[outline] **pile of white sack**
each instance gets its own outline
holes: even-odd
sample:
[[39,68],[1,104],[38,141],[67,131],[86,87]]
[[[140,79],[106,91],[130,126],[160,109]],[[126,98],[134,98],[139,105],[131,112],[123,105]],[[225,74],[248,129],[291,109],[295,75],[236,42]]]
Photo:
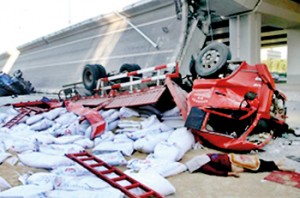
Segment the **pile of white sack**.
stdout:
[[[73,113],[69,112],[64,108],[57,108],[41,114],[27,116],[10,129],[2,126],[19,113],[11,106],[0,107],[0,163],[5,161],[16,166],[25,166],[46,169],[50,172],[36,173],[29,173],[25,175],[20,175],[21,186],[13,187],[0,177],[0,197],[10,196],[35,197],[125,197],[122,192],[114,188],[65,156],[66,153],[76,153],[88,149],[93,154],[109,164],[115,166],[127,166],[126,173],[164,196],[175,193],[175,187],[165,178],[186,171],[186,166],[179,162],[187,151],[193,148],[195,141],[191,132],[184,127],[184,122],[180,115],[177,107],[163,113],[159,113],[160,121],[155,114],[144,114],[146,108],[143,108],[143,115],[139,110],[123,107],[119,109],[102,110],[98,111],[106,121],[106,131],[94,139],[90,138],[92,130],[91,126],[87,120],[80,122],[80,117]],[[135,150],[149,155],[144,159],[133,158],[132,156]],[[11,155],[12,151],[18,155]]]

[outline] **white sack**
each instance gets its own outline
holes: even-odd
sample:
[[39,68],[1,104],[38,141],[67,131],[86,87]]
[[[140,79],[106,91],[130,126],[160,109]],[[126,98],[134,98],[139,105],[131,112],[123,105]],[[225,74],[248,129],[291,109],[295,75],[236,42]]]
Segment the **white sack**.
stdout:
[[161,122],[157,119],[156,115],[151,115],[150,117],[145,120],[144,119],[141,123],[142,128],[144,129],[155,126],[156,125],[160,123]]
[[133,140],[129,138],[128,137],[126,134],[118,134],[114,136],[113,142],[116,143],[122,143],[129,142],[133,142]]
[[54,184],[54,188],[57,190],[98,190],[109,187],[109,184],[97,177],[93,175],[91,176],[75,176],[77,177],[69,176],[57,176],[55,179]]
[[152,171],[140,171],[139,173],[135,173],[131,171],[126,171],[124,172],[138,181],[142,183],[148,187],[152,189],[158,193],[164,196],[166,196],[175,193],[175,187],[166,179],[157,173]]
[[176,144],[171,144],[165,141],[164,141],[157,144],[154,149],[154,157],[158,159],[163,159],[171,161],[176,161],[180,153],[180,148],[175,145]]
[[4,145],[5,143],[6,150],[10,150],[14,152],[21,153],[27,151],[33,151],[37,149],[35,144],[34,141],[29,140],[24,138],[6,137],[7,138],[3,139]]
[[171,144],[175,144],[179,149],[179,153],[176,159],[176,161],[180,160],[188,150],[192,149],[193,145],[194,145],[195,141],[193,134],[186,128],[180,128],[176,130],[169,136],[168,141]]
[[5,179],[0,176],[0,192],[5,190],[11,188],[11,186]]
[[164,177],[168,177],[174,175],[176,175],[186,170],[188,168],[183,164],[178,162],[174,162],[166,160],[160,159],[156,159],[150,156],[143,160],[135,158],[128,161],[128,163],[127,167],[136,171],[150,170],[155,172],[159,174]]
[[164,112],[162,114],[163,117],[169,117],[180,116],[180,110],[177,106],[175,107],[174,108]]
[[76,144],[84,148],[85,149],[89,149],[93,147],[94,147],[94,142],[92,141],[88,138],[84,138],[77,140],[73,143]]
[[11,156],[11,154],[9,153],[2,153],[1,151],[0,156],[0,164],[4,162],[7,158]]
[[143,138],[147,135],[152,134],[159,134],[161,132],[159,128],[159,125],[154,125],[154,126],[139,130],[134,132],[128,133],[127,132],[127,136],[131,139],[134,140],[134,141],[138,139]]
[[74,164],[76,165],[68,166],[61,166],[54,169],[51,172],[57,175],[75,176],[92,175],[93,175],[90,171],[78,164]]
[[146,137],[142,138],[139,139],[134,142],[134,149],[144,153],[150,153],[154,152],[154,149],[157,144],[162,141],[167,140],[167,139],[170,135],[170,132],[163,132],[165,133],[153,134],[146,135]]
[[47,119],[43,119],[39,121],[30,126],[31,131],[32,130],[39,131],[45,130],[49,128],[54,124],[53,121]]
[[185,122],[182,117],[174,117],[176,118],[168,117],[164,117],[162,118],[163,120],[162,124],[163,123],[167,125],[167,126],[175,128],[179,128],[184,127],[185,123]]
[[68,112],[66,113],[61,115],[57,118],[55,119],[55,123],[56,122],[62,125],[62,126],[65,125],[70,125],[68,124],[72,123],[77,120],[77,116],[73,113],[72,112]]
[[35,133],[29,136],[28,139],[32,141],[33,141],[37,140],[39,143],[44,144],[50,144],[54,143],[55,137],[54,137],[51,135],[47,133],[41,132],[39,133]]
[[37,114],[32,116],[31,116],[26,120],[26,124],[29,125],[31,125],[43,119],[44,118],[42,114]]
[[130,108],[125,107],[121,107],[123,108],[120,108],[119,112],[119,116],[120,118],[124,118],[135,117],[133,116],[138,117],[139,115],[140,114],[136,111]]
[[85,137],[78,135],[73,135],[71,136],[62,136],[54,139],[54,142],[57,144],[67,144],[72,143]]
[[43,194],[46,192],[51,190],[51,187],[48,185],[22,185],[14,187],[2,192],[0,192],[0,197],[14,197],[31,198],[42,198],[47,197]]
[[80,134],[79,129],[79,125],[78,120],[75,120],[75,121],[66,127],[64,128],[56,129],[54,134],[52,135],[57,136],[73,135],[77,135]]
[[114,109],[110,109],[105,111],[101,110],[100,113],[100,115],[105,119],[106,119],[111,115],[116,112],[118,112],[118,111]]
[[98,151],[102,152],[107,151],[121,151],[121,153],[127,156],[131,156],[134,150],[133,147],[133,143],[131,142],[118,143],[110,142],[100,142],[95,148],[94,146],[93,152],[97,152]]
[[[6,150],[5,145],[3,141],[0,141],[0,153],[5,152],[6,152]],[[1,135],[1,134],[0,133],[0,135]],[[3,138],[3,137],[2,136],[2,138]]]
[[88,120],[85,120],[83,121],[79,124],[78,132],[80,132],[78,133],[84,135],[89,126],[91,126]]
[[6,113],[4,113],[0,112],[0,124],[5,122],[8,116]]
[[110,131],[106,131],[103,133],[99,136],[98,136],[94,139],[95,145],[97,145],[102,142],[105,141],[112,141],[114,140],[114,136],[116,136]]
[[48,184],[51,186],[54,186],[54,182],[57,175],[52,173],[46,172],[36,172],[38,173],[33,173],[33,174],[28,176],[25,180],[25,184],[43,185]]
[[39,151],[42,153],[52,155],[59,155],[63,156],[64,154],[71,153],[76,153],[80,152],[84,150],[84,148],[79,145],[73,144],[65,144],[61,145],[55,144],[51,144],[49,145],[43,145],[39,147]]
[[112,122],[118,119],[119,118],[119,114],[118,111],[114,111],[114,112],[105,118],[103,119],[108,123]]
[[59,166],[64,166],[73,165],[74,163],[72,160],[64,156],[58,156],[45,154],[37,152],[31,152],[33,153],[29,153],[19,154],[18,156],[21,162],[28,166],[38,168],[52,169]]
[[50,120],[54,120],[56,118],[60,115],[65,113],[68,111],[64,108],[61,107],[57,108],[56,108],[44,113],[43,114],[44,117]]
[[99,190],[92,191],[84,190],[77,190],[73,191],[57,190],[51,191],[46,194],[47,198],[63,198],[67,197],[74,198],[81,198],[85,197],[90,198],[123,198],[124,196],[124,195],[121,191],[114,188],[112,188],[108,187],[110,188],[106,188]]
[[118,124],[119,120],[116,120],[107,124],[106,130],[109,131],[115,130],[118,126]]
[[110,165],[115,166],[119,166],[126,165],[127,163],[127,161],[121,153],[120,151],[114,151],[112,152],[105,152],[100,154],[94,153],[93,153],[96,157],[109,164]]
[[118,127],[121,128],[141,128],[141,125],[139,121],[129,120],[123,119],[118,122]]

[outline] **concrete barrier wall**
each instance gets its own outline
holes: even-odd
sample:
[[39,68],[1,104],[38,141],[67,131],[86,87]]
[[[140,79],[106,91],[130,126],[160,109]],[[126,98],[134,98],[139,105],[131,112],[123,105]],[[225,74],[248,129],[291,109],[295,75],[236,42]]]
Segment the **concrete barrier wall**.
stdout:
[[[148,2],[125,10],[121,14],[125,16],[143,32],[150,39],[158,45],[158,49],[154,47],[124,20],[114,13],[89,20],[44,37],[19,47],[20,53],[10,72],[20,69],[23,71],[24,78],[31,81],[34,87],[39,91],[56,92],[61,89],[62,85],[81,81],[83,68],[85,64],[102,64],[109,72],[114,71],[118,71],[121,65],[125,63],[137,63],[143,68],[176,61],[180,40],[184,34],[183,21],[177,19],[173,0],[157,0]],[[2,56],[3,58],[0,57],[0,69],[2,68],[8,57]]]

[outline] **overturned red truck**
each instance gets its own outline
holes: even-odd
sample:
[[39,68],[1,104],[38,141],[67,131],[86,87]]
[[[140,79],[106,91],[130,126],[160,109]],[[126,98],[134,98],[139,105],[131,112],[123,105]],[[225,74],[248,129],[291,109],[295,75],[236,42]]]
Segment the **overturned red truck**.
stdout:
[[[151,68],[141,69],[136,65],[125,64],[121,67],[120,74],[110,76],[106,72],[104,67],[100,65],[86,65],[83,74],[83,83],[85,87],[93,92],[93,96],[79,96],[75,89],[75,95],[67,97],[70,93],[74,93],[74,88],[65,88],[59,94],[65,93],[66,98],[61,102],[45,101],[34,103],[23,103],[15,104],[15,107],[35,106],[53,108],[65,104],[68,110],[80,115],[89,120],[93,127],[92,139],[101,134],[105,129],[105,122],[95,110],[125,107],[135,107],[150,104],[163,112],[176,106],[179,108],[186,125],[201,142],[209,144],[216,148],[234,151],[247,151],[260,149],[273,138],[288,130],[288,126],[285,122],[286,116],[285,95],[277,90],[273,79],[265,64],[250,65],[245,62],[239,62],[229,61],[231,57],[228,47],[221,43],[212,43],[204,48],[197,59],[191,62],[190,69],[191,76],[181,78],[177,63],[162,65]],[[147,77],[143,77],[143,73],[152,73]]]
[[[192,131],[199,140],[221,149],[236,151],[248,151],[262,148],[273,137],[280,135],[288,129],[288,125],[285,123],[286,115],[286,96],[277,89],[268,68],[263,64],[250,65],[245,62],[230,62],[231,55],[227,46],[221,43],[212,43],[203,49],[199,55],[198,59],[191,63],[190,70],[192,77],[193,84],[189,93],[180,88],[177,84],[186,89],[186,84],[182,83],[182,78],[179,78],[178,65],[175,73],[164,75],[160,78],[157,74],[154,80],[166,78],[165,85],[147,88],[142,91],[131,91],[104,98],[110,100],[103,108],[114,108],[124,106],[133,106],[148,104],[154,104],[158,108],[167,108],[172,100],[180,109],[182,116],[186,121],[185,126],[191,129]],[[139,70],[121,74],[124,78],[143,73]],[[102,78],[99,83],[107,82],[116,78],[113,77]],[[121,87],[127,83],[116,84],[108,87],[109,89]],[[150,81],[149,77],[135,82],[140,83]],[[154,70],[162,69],[164,66],[157,66]],[[107,90],[107,86],[101,88],[97,90]],[[128,87],[131,82],[127,82]],[[173,78],[172,82],[169,78]]]

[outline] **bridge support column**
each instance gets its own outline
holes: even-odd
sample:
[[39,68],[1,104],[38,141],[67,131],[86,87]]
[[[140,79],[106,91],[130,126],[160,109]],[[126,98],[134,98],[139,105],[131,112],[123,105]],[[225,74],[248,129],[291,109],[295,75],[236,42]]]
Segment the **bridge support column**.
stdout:
[[261,62],[260,58],[261,40],[260,41],[261,35],[261,14],[257,13],[249,13],[251,14],[241,15],[230,18],[229,22],[230,42],[230,48],[232,55],[232,59],[238,59],[247,61],[250,64],[255,64]]
[[293,84],[300,84],[300,58],[299,54],[300,44],[300,29],[287,29],[287,42],[288,46],[287,61],[287,82]]

